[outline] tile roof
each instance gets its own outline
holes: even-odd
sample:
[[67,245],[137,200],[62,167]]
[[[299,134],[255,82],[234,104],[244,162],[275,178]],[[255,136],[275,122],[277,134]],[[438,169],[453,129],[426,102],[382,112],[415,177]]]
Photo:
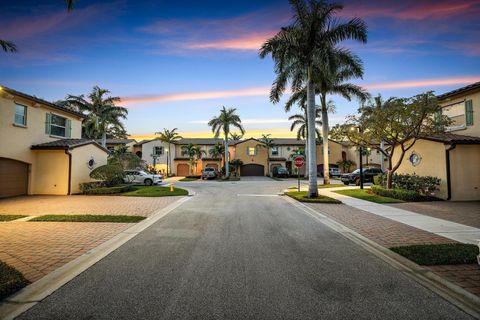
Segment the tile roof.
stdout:
[[69,150],[86,145],[93,144],[98,147],[107,152],[110,152],[93,140],[89,139],[60,139],[57,140],[31,146],[31,150]]
[[10,88],[4,86],[0,86],[1,90],[11,94],[12,95],[24,98],[52,108],[66,112],[77,116],[83,118],[87,117],[82,113],[78,111],[71,109],[67,107],[61,106],[45,100],[36,97],[31,95],[20,92]]
[[478,89],[480,89],[480,82],[477,82],[472,84],[453,90],[437,96],[437,97],[439,100],[443,100],[447,98],[473,90]]
[[422,137],[422,139],[440,142],[442,142],[446,144],[480,144],[480,137],[469,136],[449,133],[445,133],[443,134],[433,135]]
[[[134,139],[106,139],[106,143],[109,144],[127,144],[132,142],[136,142],[136,140]],[[102,140],[103,139],[96,139],[96,142],[100,144],[101,144]]]
[[189,144],[202,145],[214,145],[217,143],[223,144],[223,140],[219,138],[183,138],[179,140],[174,144],[183,145]]

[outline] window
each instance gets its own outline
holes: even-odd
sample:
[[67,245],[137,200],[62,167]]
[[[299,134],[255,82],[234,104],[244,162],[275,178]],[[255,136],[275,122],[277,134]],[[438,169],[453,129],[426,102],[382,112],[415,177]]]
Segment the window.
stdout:
[[181,149],[181,156],[187,156],[188,152],[188,151],[185,146],[182,146]]
[[46,133],[52,135],[62,137],[66,137],[70,138],[71,136],[71,120],[54,114],[48,113],[46,115]]
[[157,156],[163,155],[164,153],[164,147],[162,146],[155,146],[153,149],[153,154]]
[[250,156],[255,156],[256,154],[256,147],[247,147],[247,154]]
[[466,121],[466,125],[468,126],[472,126],[473,124],[473,107],[472,100],[467,100],[469,101],[465,101],[465,107]]
[[279,152],[278,147],[274,146],[271,148],[271,152],[272,156],[278,156],[279,154]]
[[16,104],[15,112],[14,123],[18,125],[26,126],[26,117],[27,107],[22,105]]

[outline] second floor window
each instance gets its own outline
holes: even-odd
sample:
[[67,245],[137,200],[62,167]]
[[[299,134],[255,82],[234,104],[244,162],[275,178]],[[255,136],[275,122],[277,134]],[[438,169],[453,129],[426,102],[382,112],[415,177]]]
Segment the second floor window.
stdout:
[[155,156],[156,155],[159,156],[164,154],[164,147],[160,146],[156,146],[153,148],[153,152]]
[[250,156],[255,156],[256,154],[256,147],[248,147],[247,150],[247,154]]
[[279,151],[277,146],[276,148],[275,146],[271,148],[271,152],[272,156],[277,156],[279,155]]
[[52,135],[60,137],[66,137],[70,138],[71,136],[71,120],[51,113],[47,113],[46,116],[46,133]]
[[15,112],[14,123],[18,125],[26,126],[26,119],[27,107],[22,105],[16,104]]

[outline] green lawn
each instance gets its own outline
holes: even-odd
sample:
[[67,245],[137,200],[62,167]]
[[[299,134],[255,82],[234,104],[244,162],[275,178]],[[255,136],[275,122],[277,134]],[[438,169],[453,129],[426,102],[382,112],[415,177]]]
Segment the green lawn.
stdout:
[[184,182],[196,181],[200,179],[198,178],[194,178],[184,177],[186,178],[179,179],[179,181]]
[[19,290],[25,286],[29,284],[29,281],[25,279],[23,275],[18,271],[14,268],[0,261],[0,300],[10,295]]
[[135,187],[136,190],[121,194],[124,196],[129,196],[150,197],[154,197],[175,196],[184,196],[189,194],[187,190],[175,187],[173,192],[170,191],[170,187],[152,186],[146,186],[144,187]]
[[36,217],[28,221],[39,222],[102,222],[125,223],[135,223],[145,219],[145,217],[141,216],[133,216],[117,215],[119,216],[111,215],[45,215]]
[[328,188],[332,188],[345,187],[345,185],[343,184],[330,184],[326,185],[320,184],[318,186],[319,189]]
[[25,215],[0,215],[0,221],[10,221],[26,217]]
[[453,243],[451,244],[421,245],[417,245],[397,247],[389,248],[393,251],[411,260],[420,265],[440,265],[477,263],[477,256],[479,253],[478,245],[458,243]]
[[301,202],[316,203],[331,203],[338,204],[342,202],[326,196],[319,195],[318,198],[307,198],[307,191],[299,191],[301,192],[295,191],[289,191],[284,194],[296,200]]
[[373,193],[368,189],[349,189],[347,190],[343,190],[333,191],[333,192],[352,197],[368,201],[382,204],[385,203],[400,203],[404,202],[404,201],[392,198],[380,196]]

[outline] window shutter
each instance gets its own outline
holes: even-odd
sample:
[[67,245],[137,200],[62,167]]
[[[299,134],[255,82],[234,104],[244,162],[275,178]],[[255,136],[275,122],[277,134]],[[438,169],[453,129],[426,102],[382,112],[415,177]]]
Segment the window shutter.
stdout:
[[71,121],[72,120],[68,119],[66,121],[66,136],[67,138],[71,138]]
[[466,125],[468,126],[472,126],[473,124],[473,107],[472,100],[469,100],[465,102],[465,107],[466,121]]
[[51,113],[46,113],[45,131],[46,134],[50,134],[51,132]]

